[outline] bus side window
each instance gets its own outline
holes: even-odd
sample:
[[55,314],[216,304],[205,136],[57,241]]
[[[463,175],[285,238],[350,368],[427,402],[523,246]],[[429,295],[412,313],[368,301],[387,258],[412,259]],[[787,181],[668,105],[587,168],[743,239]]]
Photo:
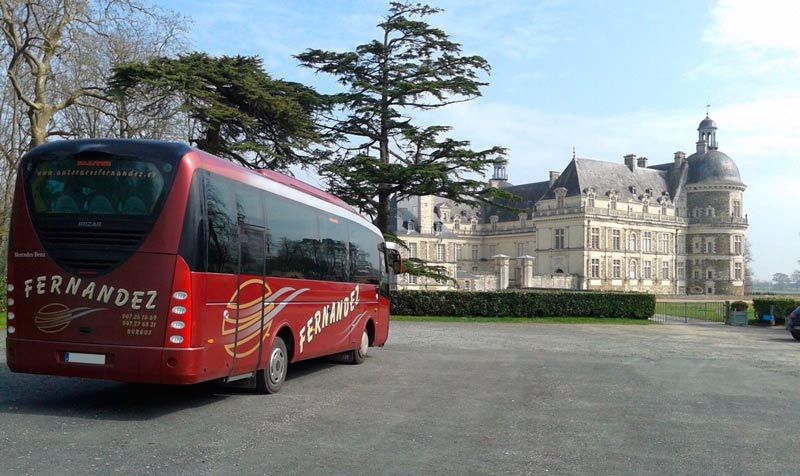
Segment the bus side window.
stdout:
[[240,185],[236,187],[237,210],[238,220],[240,227],[241,265],[241,274],[263,276],[266,256],[265,255],[266,249],[264,233],[264,216],[263,203],[260,190]]
[[345,282],[350,280],[350,270],[348,254],[348,223],[344,218],[333,216],[323,212],[318,215],[321,239],[321,280]]
[[302,279],[320,279],[320,243],[317,214],[313,208],[272,194],[266,194],[266,209],[268,228],[267,234],[268,238],[267,248],[269,252],[267,259],[267,275],[271,276]]
[[378,284],[379,280],[380,266],[378,248],[379,241],[378,236],[368,230],[369,229],[353,226],[350,231],[350,256],[351,274],[352,280],[359,283],[372,284]]
[[209,175],[206,181],[206,201],[208,220],[208,272],[238,274],[238,253],[236,213],[236,208],[233,191],[232,182],[219,176]]

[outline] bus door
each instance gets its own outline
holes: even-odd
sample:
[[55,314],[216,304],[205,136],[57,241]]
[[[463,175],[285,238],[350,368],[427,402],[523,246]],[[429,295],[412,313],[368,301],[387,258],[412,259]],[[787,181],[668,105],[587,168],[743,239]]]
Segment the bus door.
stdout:
[[260,197],[246,189],[236,191],[238,218],[239,255],[238,291],[235,307],[236,312],[234,334],[233,369],[231,377],[256,371],[264,353],[264,341],[268,336],[271,325],[267,320],[267,314],[271,306],[268,301],[270,290],[265,281],[266,249],[265,229]]

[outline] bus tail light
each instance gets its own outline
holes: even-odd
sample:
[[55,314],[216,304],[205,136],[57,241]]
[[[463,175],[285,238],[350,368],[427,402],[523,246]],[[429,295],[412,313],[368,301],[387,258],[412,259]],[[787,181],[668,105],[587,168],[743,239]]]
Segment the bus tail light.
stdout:
[[189,267],[182,257],[178,256],[176,259],[175,268],[170,298],[169,311],[167,319],[167,326],[165,336],[165,347],[172,348],[190,347],[192,311],[191,306],[191,273]]
[[14,292],[15,288],[13,274],[13,259],[9,259],[7,263],[6,277],[7,315],[7,333],[10,335],[15,333],[16,329],[12,322],[16,316],[14,311],[15,307]]

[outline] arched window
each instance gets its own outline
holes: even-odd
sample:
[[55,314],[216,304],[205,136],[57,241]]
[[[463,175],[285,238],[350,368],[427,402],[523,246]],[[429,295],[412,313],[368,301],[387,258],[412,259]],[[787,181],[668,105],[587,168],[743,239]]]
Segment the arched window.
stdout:
[[628,237],[628,250],[633,251],[637,250],[637,238],[636,233],[631,232]]
[[637,261],[635,259],[631,259],[629,265],[629,269],[628,278],[632,280],[637,279],[638,271],[637,265]]

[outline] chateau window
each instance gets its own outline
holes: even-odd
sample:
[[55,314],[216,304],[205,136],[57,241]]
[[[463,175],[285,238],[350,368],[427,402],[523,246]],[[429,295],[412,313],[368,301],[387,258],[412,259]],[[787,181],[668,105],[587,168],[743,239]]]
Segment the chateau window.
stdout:
[[677,279],[685,279],[685,263],[683,262],[678,262],[677,265]]
[[409,220],[407,226],[407,230],[410,231],[416,231],[416,228],[415,223],[413,220]]
[[630,263],[628,275],[629,279],[633,280],[637,279],[637,261],[635,260],[631,260]]
[[496,249],[496,245],[489,245],[489,259],[497,254]]
[[711,207],[707,207],[706,210],[706,216],[709,217],[714,217],[715,215],[715,209]]
[[587,207],[594,208],[595,206],[595,198],[594,194],[590,194],[587,198]]
[[475,273],[479,272],[478,271],[478,267],[477,266],[473,266],[472,268],[472,272]]
[[695,269],[694,271],[693,269],[693,278],[696,279],[700,279],[700,270]]
[[742,242],[743,244],[742,236],[734,236],[734,254],[739,255],[743,254],[743,249]]
[[643,261],[643,278],[646,279],[651,279],[652,277],[652,263],[650,260],[647,260]]
[[709,269],[709,270],[706,271],[706,275],[707,279],[714,279],[714,271]]
[[708,241],[704,244],[706,245],[706,250],[705,250],[707,254],[711,254],[715,253],[715,243],[712,241]]
[[456,218],[454,222],[454,230],[456,230],[456,231],[460,230],[460,219]]
[[668,253],[669,249],[669,235],[666,233],[662,233],[659,237],[659,251],[663,253]]
[[473,243],[471,253],[473,261],[474,260],[478,260],[479,258],[479,245]]
[[615,250],[620,250],[621,248],[621,234],[620,230],[612,230],[612,249]]
[[471,230],[473,231],[477,231],[477,220],[475,219],[474,218],[471,222]]
[[612,210],[617,210],[617,198],[616,196],[612,196],[610,199],[610,203],[609,208]]
[[681,236],[676,235],[677,245],[677,253],[680,254],[685,254],[685,238]]
[[559,194],[557,197],[556,207],[560,209],[565,207],[565,198],[564,196]]
[[698,253],[700,252],[701,247],[701,243],[698,241],[694,241],[693,244],[693,252]]
[[408,284],[414,285],[417,284],[417,276],[409,274],[408,277]]
[[598,259],[591,259],[590,262],[590,267],[591,277],[594,278],[599,278],[600,276],[600,260]]
[[517,243],[516,246],[517,252],[517,256],[524,256],[526,253],[526,243]]
[[693,214],[695,218],[699,218],[701,213],[699,208],[695,208],[693,211]]
[[732,216],[735,217],[741,217],[741,202],[737,200],[733,202],[733,209]]
[[735,263],[734,268],[734,279],[739,280],[741,280],[743,275],[743,268],[742,263]]
[[435,233],[441,233],[442,231],[442,222],[435,222],[434,225],[434,229]]
[[628,241],[628,250],[631,251],[635,251],[637,248],[637,238],[636,233],[631,233],[629,234]]
[[652,233],[650,232],[643,232],[642,245],[642,251],[645,252],[651,252],[652,250]]
[[665,280],[669,279],[669,263],[668,261],[664,261],[662,262],[661,275],[661,279]]
[[418,244],[416,243],[410,243],[409,246],[409,257],[412,258],[417,258],[418,256]]
[[467,291],[471,290],[470,289],[470,282],[469,280],[465,280],[464,283],[464,289]]
[[620,279],[621,275],[621,261],[617,259],[612,261],[612,277],[615,279]]
[[649,202],[650,201],[646,200],[643,202],[642,211],[645,214],[649,213]]
[[460,244],[456,244],[454,245],[455,249],[455,256],[456,260],[461,260],[462,258],[462,245]]
[[554,230],[554,248],[559,249],[565,249],[565,230],[562,228],[558,228]]
[[667,204],[666,202],[662,202],[661,207],[661,215],[667,215]]
[[591,228],[589,247],[593,249],[599,249],[600,247],[600,229],[595,227]]

